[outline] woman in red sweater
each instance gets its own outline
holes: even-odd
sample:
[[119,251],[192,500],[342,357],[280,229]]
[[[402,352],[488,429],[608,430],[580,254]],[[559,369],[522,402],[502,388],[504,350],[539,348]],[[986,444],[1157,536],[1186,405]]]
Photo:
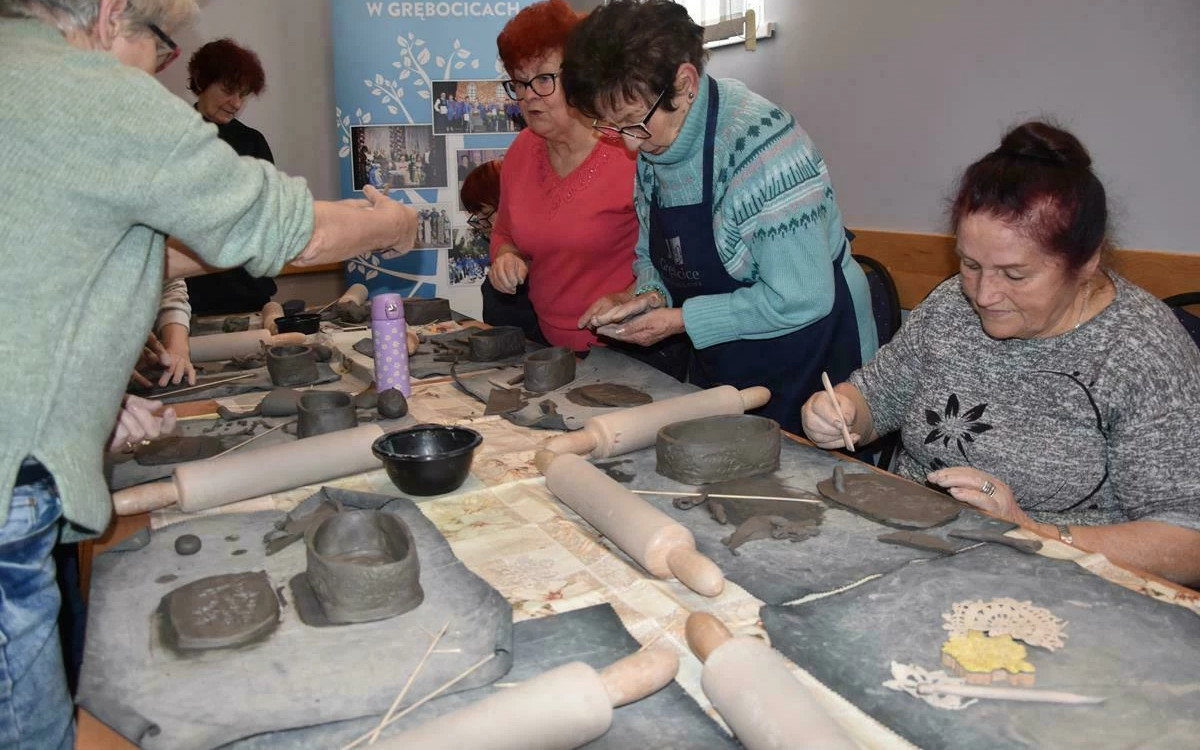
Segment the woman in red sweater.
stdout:
[[[490,281],[498,291],[511,295],[526,280],[541,332],[550,343],[582,352],[598,341],[593,331],[578,328],[578,320],[591,301],[607,293],[628,290],[634,281],[632,265],[639,226],[632,201],[636,162],[618,141],[599,138],[588,120],[566,103],[559,79],[563,47],[579,16],[564,0],[549,0],[528,6],[507,23],[497,40],[499,54],[511,79],[503,83],[509,96],[518,102],[527,125],[507,151],[501,176],[501,197],[492,228]],[[667,342],[667,346],[638,357],[670,372],[666,349],[677,355],[678,342]]]

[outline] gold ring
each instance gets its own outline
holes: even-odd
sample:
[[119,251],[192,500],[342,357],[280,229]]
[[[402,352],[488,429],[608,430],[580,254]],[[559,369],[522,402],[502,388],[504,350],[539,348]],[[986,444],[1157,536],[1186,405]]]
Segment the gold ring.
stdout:
[[996,490],[996,486],[989,480],[984,480],[980,490],[985,494],[989,496],[993,496]]

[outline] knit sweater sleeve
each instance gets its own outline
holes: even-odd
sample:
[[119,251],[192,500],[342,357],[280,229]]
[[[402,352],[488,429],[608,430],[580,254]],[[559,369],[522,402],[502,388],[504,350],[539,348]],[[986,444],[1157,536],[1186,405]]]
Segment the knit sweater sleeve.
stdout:
[[190,330],[191,305],[189,300],[186,279],[182,278],[174,278],[164,282],[154,330],[160,333],[167,324],[179,324]]
[[833,258],[842,247],[844,235],[826,165],[808,138],[787,113],[746,90],[740,98],[736,89],[722,92],[721,113],[731,110],[725,123],[719,121],[714,176],[714,233],[725,267],[735,277],[753,284],[726,294],[696,296],[683,304],[685,327],[697,349],[737,339],[767,339],[789,333],[827,316],[834,303]]

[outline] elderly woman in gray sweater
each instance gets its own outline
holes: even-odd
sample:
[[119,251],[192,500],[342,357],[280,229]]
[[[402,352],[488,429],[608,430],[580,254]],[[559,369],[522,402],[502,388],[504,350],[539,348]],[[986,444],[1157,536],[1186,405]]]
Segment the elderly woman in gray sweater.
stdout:
[[[952,208],[961,273],[940,285],[912,314],[894,340],[834,390],[851,433],[868,440],[898,429],[903,443],[896,473],[946,488],[953,497],[1000,517],[1190,586],[1200,582],[1200,463],[1196,459],[1195,429],[1200,420],[1200,352],[1165,304],[1102,265],[1107,233],[1107,198],[1086,150],[1071,133],[1034,121],[1008,132],[1000,146],[967,169]],[[823,448],[842,447],[840,425],[830,397],[819,392],[804,404],[803,421],[806,435]]]
[[[0,627],[4,637],[0,677],[0,747],[71,747],[73,708],[66,689],[55,623],[59,604],[51,552],[55,542],[99,534],[108,525],[111,503],[102,471],[102,455],[121,410],[123,388],[153,321],[163,278],[207,265],[246,268],[254,275],[275,275],[289,260],[302,265],[333,262],[379,247],[410,248],[416,231],[413,211],[368,189],[362,202],[315,202],[304,181],[281,174],[269,162],[239,159],[217,136],[216,128],[151,77],[178,54],[170,33],[197,10],[193,0],[0,0],[0,143],[0,174],[4,175],[5,195],[0,237],[0,365]],[[158,406],[141,404],[133,423],[121,422],[129,437],[157,429]],[[164,275],[164,238],[168,233],[187,245],[196,257],[173,253]]]

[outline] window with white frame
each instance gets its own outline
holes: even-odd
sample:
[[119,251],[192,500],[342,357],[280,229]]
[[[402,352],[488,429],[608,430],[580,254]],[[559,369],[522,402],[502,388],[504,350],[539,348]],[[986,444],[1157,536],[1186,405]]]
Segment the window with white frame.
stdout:
[[[674,0],[686,7],[690,15],[695,22],[707,28],[735,19],[740,19],[749,11],[754,11],[757,28],[756,36],[770,36],[769,25],[765,18],[765,0]],[[707,33],[708,46],[718,46],[724,42],[727,34],[723,31],[716,34]],[[732,35],[741,38],[741,34]]]

